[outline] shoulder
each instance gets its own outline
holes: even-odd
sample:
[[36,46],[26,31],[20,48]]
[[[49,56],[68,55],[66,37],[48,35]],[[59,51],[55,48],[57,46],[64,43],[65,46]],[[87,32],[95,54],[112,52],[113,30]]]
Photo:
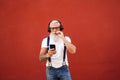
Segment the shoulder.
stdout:
[[47,41],[47,37],[46,37],[44,38],[43,38],[42,42]]
[[49,36],[45,37],[44,37],[42,41],[42,43],[45,43],[46,44]]
[[41,47],[45,47],[46,49],[47,45],[47,38],[49,37],[44,37],[46,38],[43,38]]
[[43,38],[43,41],[47,41],[47,40],[49,36],[47,36]]

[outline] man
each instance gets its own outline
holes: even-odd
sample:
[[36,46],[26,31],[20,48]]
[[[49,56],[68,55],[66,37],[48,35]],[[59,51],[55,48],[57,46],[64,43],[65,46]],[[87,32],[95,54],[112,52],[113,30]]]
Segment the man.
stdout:
[[63,31],[64,28],[63,27],[60,21],[58,20],[53,20],[49,22],[48,27],[48,31],[50,34],[48,37],[44,38],[41,45],[40,56],[40,60],[42,61],[47,60],[46,67],[46,72],[47,80],[71,80],[71,77],[70,72],[68,66],[67,51],[70,53],[74,54],[76,51],[76,49],[75,44],[74,46],[71,42],[71,40],[68,36],[64,36]]

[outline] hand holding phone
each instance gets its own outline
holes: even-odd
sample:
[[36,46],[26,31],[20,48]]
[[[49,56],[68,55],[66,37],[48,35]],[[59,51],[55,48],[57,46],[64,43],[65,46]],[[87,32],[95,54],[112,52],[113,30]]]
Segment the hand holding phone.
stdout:
[[56,50],[55,44],[50,44],[50,49],[48,51],[47,57],[51,57],[52,55],[56,54],[55,48]]

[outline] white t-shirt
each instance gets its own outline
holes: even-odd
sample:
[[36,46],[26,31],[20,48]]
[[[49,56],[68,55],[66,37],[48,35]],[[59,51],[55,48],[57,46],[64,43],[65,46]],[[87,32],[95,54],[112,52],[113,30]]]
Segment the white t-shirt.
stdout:
[[[49,44],[55,44],[56,48],[56,54],[55,54],[51,57],[51,61],[52,67],[58,68],[62,66],[63,61],[64,47],[64,43],[61,38],[60,40],[55,42],[56,41],[54,41],[50,38]],[[47,37],[43,39],[41,47],[47,48]],[[68,66],[67,52],[66,53],[65,61]],[[66,38],[65,36],[66,40],[69,40],[67,41],[71,42],[71,40],[67,35]],[[47,59],[46,66],[48,66],[49,61]]]

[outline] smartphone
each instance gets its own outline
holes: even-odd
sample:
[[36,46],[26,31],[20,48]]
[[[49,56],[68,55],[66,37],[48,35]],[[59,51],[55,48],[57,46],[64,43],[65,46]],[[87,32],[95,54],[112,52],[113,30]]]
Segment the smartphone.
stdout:
[[54,49],[52,48],[56,49],[55,44],[50,44],[50,49]]

